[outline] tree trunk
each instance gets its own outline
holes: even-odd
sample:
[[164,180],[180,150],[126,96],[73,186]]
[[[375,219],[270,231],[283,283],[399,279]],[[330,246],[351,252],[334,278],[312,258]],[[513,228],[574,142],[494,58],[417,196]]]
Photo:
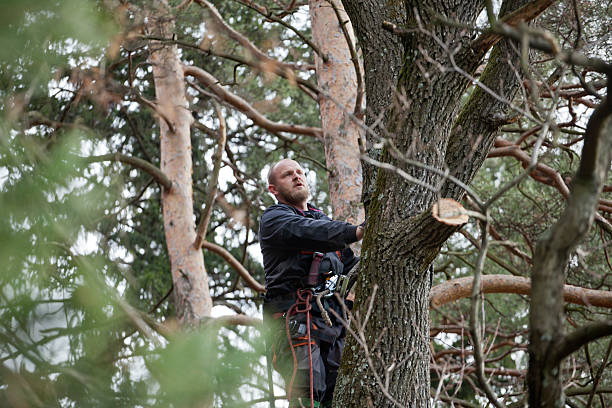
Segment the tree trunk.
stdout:
[[[195,324],[202,318],[210,316],[212,305],[202,251],[194,247],[193,243],[196,236],[193,209],[191,145],[190,138],[190,126],[193,120],[186,100],[184,76],[182,66],[177,54],[176,46],[152,41],[150,45],[157,104],[160,115],[159,123],[160,131],[161,170],[172,181],[172,187],[169,191],[165,189],[162,194],[162,206],[166,243],[168,251],[174,288],[174,299],[177,316],[183,325]],[[151,16],[151,29],[156,36],[171,39],[174,25],[167,10],[160,10],[157,18]]]
[[[496,131],[502,123],[492,119],[505,113],[509,107],[483,92],[472,91],[470,101],[461,108],[461,101],[470,81],[455,70],[439,70],[437,65],[450,67],[449,51],[439,46],[440,42],[461,50],[454,55],[454,63],[468,73],[474,72],[487,50],[472,50],[469,39],[461,29],[436,23],[433,10],[466,24],[473,24],[481,9],[480,1],[438,1],[425,6],[418,2],[400,2],[385,3],[347,0],[345,6],[355,26],[364,54],[368,100],[368,123],[372,123],[386,110],[383,129],[395,147],[407,157],[439,170],[449,166],[452,174],[466,183],[470,182],[486,157]],[[357,297],[353,312],[362,317],[369,313],[371,318],[363,333],[370,356],[364,355],[364,346],[353,338],[347,340],[334,406],[360,406],[389,407],[395,406],[428,407],[430,402],[429,363],[429,314],[428,301],[431,279],[428,268],[444,242],[457,229],[435,222],[429,211],[439,192],[419,185],[407,183],[402,177],[380,170],[374,180],[374,172],[366,176],[365,184],[374,186],[370,191],[369,218],[362,249],[362,271],[356,285]],[[481,81],[511,99],[519,86],[511,67],[502,58],[490,60]],[[411,22],[411,28],[416,28],[419,21],[421,29],[403,39],[401,61],[393,52],[385,53],[379,44],[393,44],[390,34],[377,29],[385,20]],[[382,161],[401,167],[413,177],[435,188],[440,180],[436,173],[405,165],[386,149],[381,152]],[[462,190],[446,184],[440,191],[457,200],[464,194]],[[502,7],[502,13],[520,6],[525,1],[506,1]],[[508,45],[500,42],[491,53],[508,52]],[[389,91],[389,78],[398,78]],[[370,299],[376,286],[377,293],[370,307]],[[369,145],[380,141],[368,136]]]
[[[310,0],[309,3],[313,40],[328,61],[324,61],[319,55],[315,56],[317,82],[319,87],[333,95],[335,102],[324,94],[320,95],[319,102],[328,174],[330,197],[334,219],[355,223],[361,222],[364,216],[361,201],[362,174],[358,141],[362,132],[360,128],[349,116],[355,109],[357,94],[357,75],[348,44],[335,12],[329,0]],[[338,0],[333,0],[351,40],[354,45],[354,37],[352,27],[344,10]]]

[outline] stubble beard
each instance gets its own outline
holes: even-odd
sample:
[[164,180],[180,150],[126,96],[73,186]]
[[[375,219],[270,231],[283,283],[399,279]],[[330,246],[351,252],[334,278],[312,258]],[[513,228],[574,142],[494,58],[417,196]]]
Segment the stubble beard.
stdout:
[[309,195],[309,191],[308,187],[304,184],[303,187],[305,188],[294,191],[283,192],[282,197],[288,204],[298,206],[307,201]]

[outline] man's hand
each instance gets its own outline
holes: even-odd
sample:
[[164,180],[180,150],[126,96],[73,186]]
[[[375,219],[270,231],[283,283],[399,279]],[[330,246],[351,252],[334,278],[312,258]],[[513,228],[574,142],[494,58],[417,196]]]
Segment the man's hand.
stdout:
[[364,231],[364,227],[361,225],[360,224],[357,228],[356,232],[356,236],[358,240],[361,240],[363,237]]

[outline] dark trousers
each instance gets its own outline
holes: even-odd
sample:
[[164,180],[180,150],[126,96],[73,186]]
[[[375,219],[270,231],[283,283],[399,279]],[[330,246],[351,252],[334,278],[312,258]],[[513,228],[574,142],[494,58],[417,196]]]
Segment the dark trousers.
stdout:
[[[335,331],[343,334],[336,337],[319,336],[319,331],[330,331],[321,328],[325,322],[313,315],[311,329],[311,358],[309,358],[308,343],[306,336],[296,335],[291,340],[295,354],[295,360],[291,350],[283,319],[274,322],[276,327],[274,331],[278,334],[272,343],[273,362],[275,367],[284,378],[288,396],[291,393],[291,398],[310,398],[310,364],[312,360],[313,382],[313,392],[314,400],[323,404],[331,402],[338,372],[344,343],[344,331],[339,328]],[[291,390],[290,389],[293,371],[295,364],[297,369]]]

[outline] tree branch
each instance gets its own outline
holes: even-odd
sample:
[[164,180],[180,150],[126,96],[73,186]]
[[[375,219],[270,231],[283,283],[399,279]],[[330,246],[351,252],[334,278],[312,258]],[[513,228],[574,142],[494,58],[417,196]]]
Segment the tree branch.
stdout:
[[560,364],[562,360],[581,348],[588,343],[603,337],[612,335],[612,320],[607,320],[586,325],[565,336],[552,347],[551,354],[548,359],[548,363],[551,367]]
[[265,287],[255,280],[252,276],[240,262],[234,258],[230,252],[219,246],[213,243],[206,241],[202,241],[202,247],[211,251],[221,256],[243,279],[249,287],[258,292],[265,292]]
[[519,41],[523,40],[527,36],[528,45],[533,48],[552,55],[559,60],[571,65],[581,66],[600,73],[608,73],[612,72],[612,64],[608,63],[602,59],[590,57],[572,50],[561,50],[556,42],[549,33],[539,31],[531,30],[527,27],[515,28],[505,24],[499,24],[493,30],[500,35]]
[[[529,278],[509,275],[484,275],[482,278],[482,293],[486,294],[503,293],[510,293],[530,296],[531,292],[531,282]],[[469,297],[472,289],[472,277],[467,277],[450,280],[435,286],[431,290],[429,299],[431,307],[439,307],[463,298]],[[597,307],[612,308],[612,292],[603,290],[594,290],[571,285],[564,285],[563,290],[563,298],[565,302],[587,306]]]
[[214,164],[212,173],[209,182],[205,205],[201,218],[201,219],[196,231],[196,237],[194,243],[194,247],[200,250],[202,242],[205,238],[207,229],[211,218],[213,208],[217,193],[218,180],[223,154],[225,147],[227,136],[225,119],[220,106],[215,100],[214,102],[216,111],[219,121],[219,125],[218,144],[217,149],[213,157]]
[[195,77],[199,82],[211,90],[212,93],[238,110],[242,112],[257,125],[274,133],[283,132],[312,136],[322,141],[322,129],[316,128],[306,126],[285,124],[271,121],[257,111],[246,101],[242,98],[230,92],[221,86],[216,78],[207,72],[200,68],[192,66],[184,66],[184,74]]
[[254,58],[258,59],[266,64],[275,65],[285,69],[294,70],[304,70],[304,67],[291,63],[287,63],[281,62],[270,57],[260,50],[249,40],[226,23],[214,5],[213,5],[206,0],[195,0],[200,6],[208,8],[215,24],[226,32],[228,36],[244,47]]
[[250,0],[236,0],[237,2],[242,4],[252,9],[259,13],[267,19],[278,23],[282,25],[292,31],[314,51],[325,62],[327,62],[327,55],[323,54],[317,46],[306,36],[297,29],[269,11],[266,7],[260,5]]
[[[301,78],[295,75],[292,70],[288,70],[281,67],[277,64],[263,63],[258,59],[253,60],[230,54],[223,53],[210,49],[205,48],[183,41],[166,38],[151,36],[140,36],[144,39],[155,40],[164,43],[176,44],[181,47],[195,50],[205,55],[212,55],[242,64],[247,65],[260,71],[270,72],[281,77],[286,79],[291,83],[296,83],[308,89],[313,94],[318,95],[320,90],[316,85],[307,80]],[[305,92],[310,96],[312,97],[311,93]]]
[[172,182],[161,170],[145,160],[118,153],[110,154],[88,157],[80,157],[84,162],[89,163],[109,161],[114,161],[132,165],[134,167],[142,170],[149,174],[168,191],[170,191],[172,186]]
[[497,26],[503,24],[510,26],[514,26],[521,22],[527,22],[536,18],[557,0],[535,0],[497,20],[497,24],[482,34],[471,44],[471,48],[479,54],[485,52],[498,42],[504,35],[495,30]]

